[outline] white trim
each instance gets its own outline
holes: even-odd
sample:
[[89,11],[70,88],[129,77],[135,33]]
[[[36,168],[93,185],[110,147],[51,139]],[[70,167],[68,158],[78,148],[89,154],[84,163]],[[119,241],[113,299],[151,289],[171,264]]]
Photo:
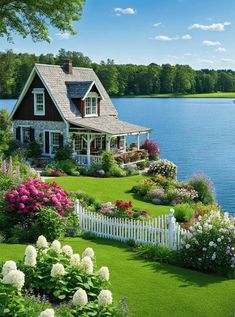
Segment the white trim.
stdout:
[[[92,92],[90,93],[89,93],[84,101],[84,104],[85,108],[84,106],[85,110],[84,108],[85,112],[84,110],[85,114],[84,116],[85,118],[88,117],[98,117],[98,94],[93,92]],[[93,107],[93,103],[92,99],[95,99],[96,103],[96,111],[95,113],[87,114],[86,115],[87,103],[88,99],[91,99],[89,107],[90,107],[90,108],[92,112]]]
[[[34,115],[37,116],[45,116],[45,95],[44,88],[40,88],[40,91],[39,88],[35,88],[37,89],[33,89],[32,93],[34,94]],[[43,109],[42,111],[38,111],[37,108],[37,96],[38,94],[42,94],[43,96],[43,101],[42,106],[43,104]]]
[[88,89],[86,93],[82,99],[84,101],[87,97],[90,92],[90,91],[94,85],[94,83],[100,95],[102,100],[104,100],[104,98],[95,82],[96,81],[93,81]]
[[[51,133],[58,133],[62,135],[64,135],[63,131],[62,133],[61,130],[50,130],[46,129],[42,131],[43,135],[43,155],[53,157],[54,155],[55,154],[51,153]],[[45,150],[45,144],[46,146],[45,139],[46,141],[45,136],[45,132],[49,132],[49,153],[46,153]]]

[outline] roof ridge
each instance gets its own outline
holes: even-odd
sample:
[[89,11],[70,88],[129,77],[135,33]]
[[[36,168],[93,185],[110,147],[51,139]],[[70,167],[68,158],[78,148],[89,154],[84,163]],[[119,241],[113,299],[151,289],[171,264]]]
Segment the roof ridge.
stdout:
[[[62,67],[61,65],[47,64],[39,63],[35,63],[35,66],[42,66],[53,67],[62,68]],[[94,71],[93,68],[83,67],[73,66],[73,69],[82,69]]]

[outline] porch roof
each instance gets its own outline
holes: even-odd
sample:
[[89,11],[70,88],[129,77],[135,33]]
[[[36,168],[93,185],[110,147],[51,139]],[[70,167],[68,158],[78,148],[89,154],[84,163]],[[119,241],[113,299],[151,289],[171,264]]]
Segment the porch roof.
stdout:
[[79,126],[82,127],[100,132],[106,133],[112,135],[123,135],[128,134],[149,132],[152,130],[149,128],[143,127],[138,125],[127,123],[129,122],[122,121],[113,116],[101,116],[103,117],[85,118],[74,120],[69,120],[69,122],[79,127]]

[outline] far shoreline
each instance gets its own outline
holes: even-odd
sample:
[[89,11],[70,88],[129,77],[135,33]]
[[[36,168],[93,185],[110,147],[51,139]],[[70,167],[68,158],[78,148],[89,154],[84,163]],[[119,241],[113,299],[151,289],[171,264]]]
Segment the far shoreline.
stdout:
[[192,94],[162,94],[142,95],[132,95],[116,96],[111,96],[111,98],[165,98],[163,99],[170,98],[220,98],[235,99],[235,92],[217,92],[216,93],[212,93]]

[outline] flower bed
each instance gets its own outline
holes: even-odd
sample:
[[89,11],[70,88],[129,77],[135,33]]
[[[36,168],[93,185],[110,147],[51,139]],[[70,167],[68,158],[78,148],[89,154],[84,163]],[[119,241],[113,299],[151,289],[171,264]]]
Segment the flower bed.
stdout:
[[30,316],[30,309],[32,312],[33,307],[26,307],[23,297],[24,293],[30,292],[39,296],[47,298],[47,303],[51,303],[51,307],[40,313],[39,317],[52,316],[56,316],[56,307],[62,304],[64,309],[64,316],[84,316],[120,316],[121,312],[119,308],[113,304],[112,294],[107,288],[109,285],[109,271],[107,267],[102,267],[98,270],[95,270],[96,264],[94,251],[90,248],[85,249],[80,259],[80,254],[74,254],[72,249],[69,245],[61,247],[60,241],[56,240],[49,244],[44,236],[40,236],[37,241],[36,248],[31,245],[27,246],[23,263],[16,263],[12,261],[6,261],[2,268],[2,280],[0,283],[1,294],[0,301],[0,312],[3,312],[4,316]]

